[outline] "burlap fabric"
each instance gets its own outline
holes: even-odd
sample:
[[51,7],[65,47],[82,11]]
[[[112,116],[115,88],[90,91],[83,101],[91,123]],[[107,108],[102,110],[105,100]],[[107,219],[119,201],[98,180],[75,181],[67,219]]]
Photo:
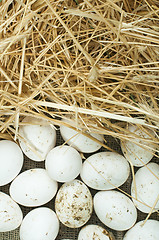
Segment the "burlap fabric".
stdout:
[[[59,240],[63,238],[68,238],[72,240],[76,240],[80,229],[72,229],[68,228],[61,224],[60,225],[60,230],[58,235],[56,239]],[[96,216],[94,212],[93,212],[92,216],[88,223],[86,224],[97,224],[112,232],[116,238],[116,240],[122,240],[125,233],[126,232],[119,232],[111,230],[102,224]],[[0,233],[0,240],[19,240],[19,228],[15,230],[10,232],[4,233]],[[44,167],[44,162],[35,162],[25,158],[25,160],[22,171],[24,171],[28,169],[39,167]],[[119,153],[121,153],[120,145],[119,141],[111,137],[106,136],[107,145],[118,152]],[[125,184],[121,186],[121,189],[129,193],[130,193],[131,177],[131,175]],[[145,219],[147,215],[138,211],[138,221]],[[59,145],[63,143],[63,141],[58,130],[57,135],[57,145]],[[33,208],[24,207],[21,206],[24,216]],[[43,206],[46,206],[54,210],[54,199],[48,203]],[[0,186],[0,191],[2,191],[6,193],[8,193],[9,187],[9,185],[1,187]],[[159,221],[159,216],[157,216],[157,213],[153,213],[150,218],[153,219],[158,219]],[[93,196],[96,192],[96,191],[90,189]],[[156,162],[157,161],[154,157],[152,161]],[[101,152],[105,149],[101,148],[100,150]],[[84,155],[87,157],[90,155]],[[134,169],[137,170],[137,169],[138,168]]]

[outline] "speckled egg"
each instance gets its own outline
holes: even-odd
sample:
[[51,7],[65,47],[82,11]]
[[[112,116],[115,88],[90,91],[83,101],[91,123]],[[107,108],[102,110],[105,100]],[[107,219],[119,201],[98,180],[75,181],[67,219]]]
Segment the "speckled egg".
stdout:
[[102,227],[101,226],[90,224],[92,225],[87,225],[81,229],[78,236],[78,240],[115,240],[115,239],[112,233],[109,232]]
[[61,222],[66,226],[72,228],[78,228],[82,226],[88,221],[91,216],[93,208],[92,198],[91,194],[89,190],[85,184],[79,180],[74,180],[68,183],[63,184],[59,190],[56,196],[55,203],[55,210],[58,217]]
[[31,169],[24,172],[23,172],[15,178],[11,184],[9,189],[11,197],[18,203],[24,206],[33,207],[42,205],[50,201],[55,195],[57,191],[57,182],[51,179],[48,174],[46,170],[41,168],[37,168],[35,169]]
[[22,212],[18,204],[12,200],[12,198],[8,195],[2,192],[0,192],[0,232],[4,232],[11,231],[15,229],[20,226],[21,222],[22,222],[23,216]]
[[125,195],[124,194],[114,190],[110,190],[108,191],[100,191],[95,194],[94,199],[94,208],[97,216],[100,220],[103,223],[108,227],[115,230],[119,231],[123,231],[128,229],[132,227],[135,223],[137,219],[137,211],[132,201]]
[[112,152],[100,152],[94,154],[89,157],[84,161],[80,175],[84,183],[90,187],[97,190],[106,190],[113,189],[122,185],[127,179],[129,175],[130,171],[129,163],[128,162],[122,155]]

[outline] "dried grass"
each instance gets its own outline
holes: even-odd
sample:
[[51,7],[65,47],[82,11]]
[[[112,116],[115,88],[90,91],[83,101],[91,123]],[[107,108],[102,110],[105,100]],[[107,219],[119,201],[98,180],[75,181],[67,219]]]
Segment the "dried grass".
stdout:
[[126,127],[127,123],[137,124],[142,129],[151,128],[155,134],[146,140],[158,147],[159,109],[158,105],[159,97],[159,2],[154,0],[140,0],[136,1],[130,0],[88,0],[31,0],[1,0],[0,5],[0,123],[0,138],[7,139],[17,139],[18,129],[24,116],[36,116],[57,125],[64,124],[59,120],[64,117],[74,118],[75,122],[74,128],[79,127],[86,135],[86,131],[91,131],[113,136],[121,140],[128,139],[133,140],[135,136],[129,133]]

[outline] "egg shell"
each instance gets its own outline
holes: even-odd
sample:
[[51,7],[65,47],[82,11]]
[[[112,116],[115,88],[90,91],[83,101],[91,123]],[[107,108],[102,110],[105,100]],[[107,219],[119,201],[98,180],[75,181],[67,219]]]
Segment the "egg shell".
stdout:
[[58,217],[61,222],[66,226],[72,228],[77,228],[82,226],[88,221],[91,216],[93,208],[92,198],[91,194],[89,190],[85,184],[79,180],[74,180],[68,183],[63,184],[59,190],[56,196],[55,203],[55,210]]
[[113,189],[122,185],[127,179],[130,173],[130,169],[129,164],[125,158],[121,155],[113,152],[100,152],[94,154],[87,158],[85,162],[83,164],[82,169],[80,174],[81,178],[85,184],[94,189],[99,190],[108,190]]
[[19,175],[15,178],[11,184],[9,189],[11,197],[18,203],[24,206],[33,207],[42,205],[50,201],[55,195],[57,191],[57,182],[51,179],[45,169],[37,168],[35,169],[31,169],[24,172]]
[[93,224],[91,225],[87,225],[81,229],[78,236],[78,240],[115,240],[114,236],[103,228],[103,227],[97,225],[93,225]]
[[110,228],[118,231],[122,231],[126,230],[130,228],[135,224],[137,217],[137,211],[133,203],[128,197],[123,194],[119,192],[114,190],[109,190],[111,191],[100,191],[94,195],[94,208],[97,216],[100,220],[103,223]]
[[[133,201],[135,205],[140,211],[145,213],[149,213],[158,196],[159,192],[159,165],[156,163],[150,163],[143,167],[142,167],[136,172],[135,177],[135,182],[137,183],[132,182],[131,189],[131,194],[133,198]],[[159,201],[158,201],[153,211],[154,213],[154,211],[159,209]],[[137,198],[141,203],[137,201],[134,199],[136,195],[135,194],[135,187],[136,185],[137,197]],[[147,205],[142,204],[142,202],[144,203]],[[147,169],[149,168],[150,170]]]
[[19,173],[22,167],[23,163],[23,154],[20,148],[15,142],[7,140],[1,140],[0,143],[0,186],[6,185],[7,184],[11,182]]
[[[133,139],[133,141],[130,140],[125,140],[121,142],[121,148],[124,155],[127,160],[131,162],[134,166],[139,167],[143,166],[149,162],[153,157],[154,156],[154,152],[151,150],[145,149],[145,148],[138,145],[133,142],[134,140],[137,143],[142,144],[151,148],[154,148],[154,145],[151,143],[146,142],[143,140],[137,138],[137,137]],[[151,137],[145,132],[133,125],[129,125],[128,128],[129,131],[139,136],[144,139],[147,139]],[[152,135],[153,135],[152,131],[148,130],[147,131]]]
[[47,170],[50,177],[55,180],[59,182],[68,182],[74,180],[79,174],[81,170],[82,166],[82,159],[78,151],[70,146],[62,145],[63,146],[58,146],[52,149],[48,154],[46,158],[45,166]]
[[54,240],[58,234],[59,230],[59,221],[54,211],[46,207],[38,207],[40,208],[36,208],[29,212],[24,218],[20,227],[20,240]]
[[[79,151],[85,153],[91,153],[96,151],[100,149],[101,148],[101,144],[100,144],[86,136],[66,126],[62,125],[60,127],[60,132],[62,137],[67,143],[69,145],[73,147]],[[102,135],[95,133],[90,133],[90,135],[98,140],[102,143],[103,141],[103,135]],[[72,125],[74,125],[74,122],[72,122],[69,120],[63,120],[63,121]]]
[[158,240],[159,238],[159,221],[150,219],[149,220],[148,219],[144,225],[143,226],[144,221],[141,221],[137,223],[129,230],[128,230],[123,239],[124,240]]
[[53,126],[52,128],[47,121],[39,119],[32,117],[25,117],[22,122],[26,124],[19,127],[19,133],[21,137],[21,139],[19,136],[19,143],[22,150],[26,156],[32,160],[37,161],[41,161],[45,160],[46,156],[51,149],[55,146],[56,142],[56,131]]
[[4,232],[11,231],[19,227],[22,221],[23,217],[23,216],[22,212],[18,204],[12,200],[10,196],[2,192],[0,192],[0,232]]

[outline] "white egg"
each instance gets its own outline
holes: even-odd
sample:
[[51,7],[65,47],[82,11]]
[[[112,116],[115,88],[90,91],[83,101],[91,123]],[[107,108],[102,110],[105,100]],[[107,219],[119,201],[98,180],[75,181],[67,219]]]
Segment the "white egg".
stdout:
[[79,180],[74,180],[68,183],[63,184],[59,190],[56,196],[55,203],[55,207],[56,213],[60,221],[66,226],[72,228],[77,228],[82,226],[88,221],[91,216],[93,208],[92,198],[91,194],[89,190],[85,184]]
[[21,210],[18,204],[12,200],[10,196],[2,192],[0,192],[0,232],[4,232],[11,231],[15,229],[20,226],[20,225],[22,221],[23,215]]
[[141,221],[137,223],[129,230],[128,230],[123,239],[124,240],[158,240],[159,238],[159,221],[155,220],[148,219],[144,225],[143,226],[144,221]]
[[19,136],[19,142],[22,149],[22,150],[26,156],[32,160],[37,161],[41,161],[45,160],[46,156],[51,149],[55,146],[56,142],[56,132],[53,126],[52,128],[47,121],[39,119],[32,117],[25,117],[22,122],[24,124],[25,122],[25,125],[20,126],[19,129],[19,133],[21,137],[21,139]]
[[25,206],[32,206],[30,207],[38,206],[42,205],[50,201],[55,195],[57,191],[57,182],[51,179],[45,169],[37,168],[35,169],[31,169],[24,172],[17,176],[13,181],[10,186],[10,194],[13,199],[18,203]]
[[115,240],[114,236],[103,228],[103,227],[97,225],[93,225],[93,224],[91,225],[87,225],[81,229],[78,236],[78,240]]
[[51,150],[48,154],[46,158],[45,166],[47,170],[50,177],[55,180],[59,182],[66,182],[74,180],[79,174],[81,170],[82,166],[82,160],[80,155],[78,151],[70,146],[62,145],[63,146],[58,146]]
[[81,178],[84,182],[86,184],[90,187],[94,189],[101,190],[106,190],[113,189],[122,185],[127,179],[129,175],[130,171],[129,163],[127,161],[122,155],[112,152],[100,152],[94,154],[87,158],[87,159],[83,164],[82,169],[80,174]]
[[23,163],[23,154],[20,148],[15,142],[7,140],[1,140],[0,143],[0,186],[6,185],[7,184],[11,182],[19,173],[22,167]]
[[[124,155],[127,160],[131,162],[134,166],[140,167],[145,165],[146,164],[153,158],[154,154],[152,150],[145,149],[145,148],[140,146],[136,144],[130,140],[126,140],[121,142],[121,148]],[[145,132],[141,130],[135,126],[131,125],[129,125],[128,130],[133,133],[144,139],[147,139],[151,137]],[[141,140],[136,137],[132,140],[140,144],[142,144],[151,148],[154,148],[154,145],[151,143],[146,142],[143,140]],[[153,134],[150,130],[146,130],[152,135]]]
[[118,231],[122,231],[126,230],[130,228],[135,224],[137,217],[137,211],[133,203],[128,197],[123,194],[119,192],[114,190],[109,190],[111,191],[100,191],[94,195],[94,208],[97,216],[100,220],[103,223],[110,228]]
[[20,240],[54,240],[58,234],[59,230],[59,221],[54,211],[46,207],[38,207],[40,208],[36,208],[29,212],[24,218],[20,227]]
[[[91,153],[96,151],[100,149],[101,148],[101,144],[95,141],[72,129],[63,125],[61,125],[60,128],[61,135],[63,138],[67,143],[69,145],[73,147],[79,151],[85,153]],[[90,133],[90,135],[98,140],[102,143],[103,141],[103,136],[99,134],[94,133]],[[67,123],[71,123],[69,119],[69,121],[63,120],[63,121]],[[72,124],[73,126],[73,121]]]
[[[133,181],[132,183],[131,190],[131,195],[132,195],[135,206],[141,211],[145,213],[149,213],[154,204],[157,199],[159,192],[159,165],[156,163],[150,163],[145,166],[141,168],[136,172],[135,177],[135,185]],[[158,201],[153,211],[158,210],[159,210],[159,201]],[[137,192],[137,200],[135,200],[136,198],[136,194]]]

